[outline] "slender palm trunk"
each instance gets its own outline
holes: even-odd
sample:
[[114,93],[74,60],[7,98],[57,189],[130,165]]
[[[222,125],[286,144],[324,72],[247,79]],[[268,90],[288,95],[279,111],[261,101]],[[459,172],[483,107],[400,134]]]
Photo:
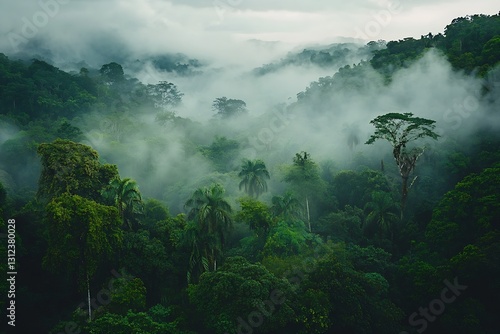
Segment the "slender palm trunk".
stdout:
[[212,250],[213,266],[215,272],[217,269],[217,262],[213,248]]
[[88,273],[86,274],[87,284],[87,292],[88,304],[89,322],[91,322],[92,318],[91,301],[91,297],[90,286]]
[[305,198],[306,200],[306,206],[307,218],[309,230],[309,232],[312,232],[311,228],[310,217],[309,204],[307,194]]

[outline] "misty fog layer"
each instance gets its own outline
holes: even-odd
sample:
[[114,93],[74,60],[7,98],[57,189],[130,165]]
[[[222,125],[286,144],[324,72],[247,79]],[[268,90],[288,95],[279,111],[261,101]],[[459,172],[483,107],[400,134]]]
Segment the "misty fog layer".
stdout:
[[[373,130],[368,121],[379,115],[391,112],[410,112],[418,116],[435,120],[437,132],[442,136],[438,141],[427,142],[428,152],[439,152],[444,145],[466,146],[468,136],[482,127],[500,124],[490,113],[499,106],[496,98],[483,97],[481,91],[485,79],[476,79],[453,70],[444,56],[435,51],[430,51],[408,68],[399,70],[389,84],[384,84],[384,78],[367,63],[356,65],[356,76],[340,79],[342,72],[323,73],[323,77],[311,84],[312,90],[300,85],[326,70],[318,68],[286,68],[271,74],[257,76],[235,69],[171,79],[184,94],[183,103],[177,109],[177,116],[190,119],[194,122],[158,124],[155,120],[155,110],[134,111],[103,119],[97,114],[77,120],[76,124],[86,131],[86,143],[96,149],[107,162],[117,164],[122,177],[131,177],[137,180],[144,195],[160,198],[170,205],[173,212],[183,211],[182,206],[192,189],[217,181],[224,185],[232,198],[239,197],[237,172],[242,158],[263,158],[271,173],[270,193],[280,192],[284,188],[280,166],[290,164],[295,152],[308,151],[317,162],[331,161],[336,169],[356,166],[361,161],[376,169],[381,158],[392,164],[390,144],[363,145]],[[238,141],[240,148],[227,167],[228,174],[215,170],[213,163],[200,152],[199,147],[208,147],[217,136]],[[214,120],[210,102],[221,96],[240,98],[247,103],[249,114],[238,119]],[[356,138],[355,144],[349,147],[347,137],[353,133]],[[158,78],[169,80],[168,74],[157,73]],[[298,97],[284,97],[302,90]]]

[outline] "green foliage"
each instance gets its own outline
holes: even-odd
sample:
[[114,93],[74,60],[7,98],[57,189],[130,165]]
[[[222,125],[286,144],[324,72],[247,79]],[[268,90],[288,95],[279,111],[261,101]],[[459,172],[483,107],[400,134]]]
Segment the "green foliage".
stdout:
[[1,182],[0,183],[0,209],[4,207],[6,203],[7,197],[7,192],[5,188]]
[[291,183],[294,189],[297,194],[303,194],[305,202],[306,219],[309,225],[309,231],[311,231],[310,217],[309,198],[314,198],[316,199],[322,196],[325,190],[324,183],[320,177],[320,170],[316,163],[312,160],[307,152],[300,152],[302,153],[297,153],[293,159],[293,165],[288,167],[285,171],[284,181]]
[[333,320],[330,316],[329,301],[328,295],[322,291],[317,289],[312,288],[305,291],[301,294],[301,299],[299,314],[296,319],[296,322],[300,324],[302,328],[297,332],[302,334],[311,333],[325,333],[332,324]]
[[361,50],[354,48],[352,44],[344,43],[334,44],[321,50],[313,49],[305,49],[300,52],[296,53],[291,52],[277,62],[266,64],[252,71],[257,75],[265,75],[269,73],[272,73],[291,66],[316,66],[327,69],[337,70],[340,64],[345,64],[350,62],[352,56],[365,51],[378,49],[382,47],[375,42],[369,44]]
[[142,219],[142,223],[147,227],[151,227],[157,222],[167,220],[170,216],[168,208],[161,202],[155,199],[151,198],[145,201],[144,206],[144,214]]
[[[351,157],[350,170],[339,171],[343,161],[313,161],[307,152],[296,153],[292,164],[283,167],[283,179],[292,190],[272,179],[272,202],[267,204],[256,200],[267,188],[270,172],[280,167],[265,165],[262,160],[246,161],[240,167],[242,141],[268,125],[277,136],[278,119],[286,123],[298,109],[317,126],[331,112],[342,118],[344,101],[380,94],[398,71],[412,65],[433,47],[466,79],[486,75],[479,100],[481,110],[495,112],[500,39],[499,15],[475,15],[454,19],[442,34],[386,42],[374,40],[359,50],[344,44],[286,55],[285,59],[254,71],[262,75],[290,65],[309,65],[332,69],[333,76],[318,79],[297,96],[297,102],[268,110],[245,129],[236,126],[248,112],[243,100],[219,98],[213,102],[214,119],[206,126],[175,115],[183,96],[174,83],[164,81],[149,86],[126,76],[118,63],[67,73],[41,60],[15,61],[0,53],[0,226],[5,233],[6,218],[16,218],[16,262],[24,273],[16,291],[16,301],[32,319],[18,324],[20,332],[45,332],[59,321],[52,333],[71,332],[94,333],[237,333],[396,333],[409,328],[408,316],[441,295],[443,280],[456,278],[470,287],[434,321],[429,321],[429,332],[494,333],[498,307],[491,296],[499,295],[500,255],[499,160],[498,139],[492,123],[467,137],[466,143],[449,141],[424,155],[416,140],[436,139],[435,122],[406,113],[392,113],[374,118],[375,132],[367,141],[389,140],[404,184],[420,156],[427,161],[419,171],[419,178],[403,186],[403,197],[413,183],[414,199],[409,202],[407,220],[396,223],[391,174],[394,168],[378,171],[361,168],[380,164],[371,156]],[[87,299],[75,290],[85,285],[90,295],[109,280],[108,268],[123,268],[134,277],[113,279],[110,303],[99,301],[90,323],[84,308],[70,311]],[[200,64],[179,54],[147,58],[158,69],[188,76]],[[115,165],[103,165],[95,150],[74,142],[83,140],[100,149],[102,158],[124,166],[135,158],[132,169],[144,192],[163,200],[148,199],[144,204],[136,181],[120,178]],[[167,204],[174,209],[190,195],[188,189],[212,183],[225,184],[227,195],[218,184],[196,190],[187,204],[188,215],[170,216]],[[352,152],[360,140],[356,123],[344,126],[344,142]],[[293,148],[284,145],[280,155],[267,143],[266,162],[281,163]],[[167,164],[168,183],[154,184],[160,179],[148,176],[154,166]],[[237,197],[237,183],[251,198],[240,199],[241,209],[234,217],[229,204]],[[214,169],[200,179],[192,178],[192,171],[204,170],[204,156]],[[285,292],[283,303],[269,305],[274,288]],[[365,55],[370,50],[374,58],[352,66],[346,60]],[[274,143],[280,145],[299,133],[284,131]],[[181,159],[172,159],[172,147],[184,153]],[[166,132],[165,136],[152,132],[142,139],[144,129]],[[179,168],[184,157],[195,169]],[[256,311],[263,315],[263,324],[250,328],[258,319]],[[38,200],[32,199],[39,175]],[[149,125],[155,111],[157,125]],[[229,233],[234,218],[238,228]],[[48,299],[48,307],[35,308]],[[6,296],[6,280],[0,287]],[[212,143],[206,139],[219,132]],[[176,142],[179,132],[186,137]],[[146,145],[154,151],[140,150]],[[339,123],[331,131],[343,128]]]
[[316,233],[333,241],[338,242],[342,241],[347,242],[360,242],[362,238],[362,228],[364,216],[363,211],[359,208],[346,205],[344,209],[337,212],[333,212],[319,219],[316,225]]
[[471,174],[456,185],[454,190],[448,192],[434,209],[432,220],[427,227],[426,236],[433,248],[439,251],[442,255],[449,256],[455,254],[469,244],[473,244],[477,242],[488,233],[499,229],[500,215],[500,200],[498,190],[500,186],[500,167],[487,168],[479,174]]
[[229,99],[225,97],[220,97],[222,98],[217,98],[213,101],[212,108],[216,113],[214,116],[223,119],[227,119],[242,115],[247,113],[246,104],[244,101],[236,99]]
[[110,313],[126,315],[128,311],[139,312],[145,311],[146,303],[146,289],[142,280],[138,278],[121,277],[119,278],[113,278],[110,284],[112,287],[110,304],[106,308]]
[[223,172],[227,172],[233,169],[234,161],[238,154],[238,150],[240,146],[239,141],[228,139],[222,135],[222,137],[216,136],[212,144],[208,146],[200,148],[201,153],[211,161],[217,171]]
[[402,220],[409,188],[408,183],[408,179],[411,173],[414,169],[417,161],[424,151],[424,148],[414,147],[408,151],[406,145],[418,139],[429,137],[435,140],[440,136],[434,132],[435,125],[435,121],[417,117],[413,117],[412,113],[390,113],[376,117],[370,122],[376,129],[374,133],[365,144],[371,144],[380,138],[389,141],[393,147],[393,156],[399,169],[399,172],[402,178],[401,219]]
[[135,232],[127,232],[124,234],[123,247],[123,253],[121,261],[122,265],[133,275],[142,278],[149,290],[153,288],[152,283],[159,275],[165,277],[169,271],[173,269],[173,265],[166,248],[169,246],[156,237],[152,236],[149,231],[141,230]]
[[398,220],[398,216],[396,214],[396,207],[394,201],[389,193],[374,191],[372,194],[372,200],[365,205],[365,209],[368,213],[366,219],[365,231],[376,231],[380,239],[385,235],[390,237],[391,241],[393,237],[394,225]]
[[45,117],[70,117],[82,112],[88,111],[97,98],[95,84],[79,77],[65,72],[43,61],[34,59],[31,64],[11,60],[5,55],[0,53],[0,114],[9,114],[22,123],[28,123],[22,115],[27,115],[33,119]]
[[374,133],[365,144],[372,144],[378,139],[384,139],[390,142],[394,148],[404,148],[409,143],[417,139],[428,137],[436,139],[440,136],[433,132],[435,125],[434,126],[435,121],[417,117],[413,117],[413,113],[389,113],[377,117],[370,122],[376,129]]
[[[300,287],[304,294],[299,293],[301,300],[301,305],[309,305],[308,309],[303,309],[304,315],[298,319],[298,325],[305,329],[322,327],[323,332],[388,333],[398,330],[399,322],[403,315],[402,311],[386,298],[388,284],[384,277],[377,273],[361,273],[354,270],[349,262],[345,261],[344,251],[338,249],[321,258]],[[324,302],[315,301],[318,297]],[[313,300],[302,300],[312,298]]]
[[128,178],[123,179],[115,178],[109,184],[102,192],[102,194],[106,202],[111,205],[115,205],[119,211],[123,221],[123,225],[127,227],[131,230],[135,230],[138,228],[136,218],[136,216],[143,213],[143,203],[140,191],[136,181],[132,179]]
[[56,134],[57,138],[70,140],[73,141],[78,141],[82,138],[83,134],[81,130],[79,128],[72,125],[68,122],[67,121],[63,121],[58,129],[57,128]]
[[375,72],[368,62],[363,61],[358,64],[348,65],[341,67],[333,76],[321,77],[318,81],[312,82],[306,90],[297,94],[297,100],[300,105],[308,106],[310,102],[315,104],[315,109],[324,110],[331,110],[332,105],[335,105],[340,97],[351,96],[353,97],[370,91],[375,88],[377,84],[383,83],[382,77],[379,73]]
[[154,85],[151,84],[147,86],[147,91],[149,96],[151,97],[154,104],[154,107],[164,112],[173,112],[173,109],[180,105],[182,100],[183,93],[179,92],[175,84],[165,81],[160,81],[158,84]]
[[239,221],[244,222],[254,231],[257,236],[262,238],[266,238],[273,224],[271,216],[269,207],[265,204],[257,200],[250,198],[244,198],[239,200],[241,207],[241,211],[238,212],[235,219]]
[[335,175],[332,181],[332,192],[337,200],[339,207],[343,208],[347,205],[353,207],[364,208],[367,203],[371,200],[371,195],[373,191],[379,191],[388,192],[390,189],[387,179],[384,174],[378,171],[366,169],[361,172],[346,170],[341,171]]
[[284,257],[293,255],[297,255],[305,251],[309,246],[306,241],[308,240],[308,235],[302,222],[297,222],[292,226],[281,220],[271,231],[263,250],[263,255],[268,256],[275,255],[273,256]]
[[189,299],[192,306],[196,308],[198,317],[202,320],[204,327],[221,334],[227,332],[232,333],[236,332],[240,323],[239,318],[247,323],[252,312],[259,312],[263,318],[262,324],[254,330],[259,333],[273,333],[282,328],[293,319],[294,313],[291,307],[291,303],[295,297],[289,283],[276,277],[259,264],[251,264],[242,257],[227,258],[224,266],[216,272],[207,272],[201,276],[199,284],[190,286],[189,291]]
[[272,201],[272,205],[271,210],[274,217],[278,219],[283,219],[286,221],[292,221],[299,220],[303,215],[302,208],[303,208],[299,201],[295,198],[292,192],[287,192],[282,196],[273,196]]
[[103,165],[99,162],[99,158],[97,152],[88,146],[76,143],[66,140],[57,139],[52,143],[47,143],[41,144],[38,148],[38,153],[41,157],[42,169],[37,196],[42,199],[47,200],[65,193],[69,193],[77,195],[97,201],[101,200],[101,191],[110,181],[118,176],[118,172],[116,166],[107,164]]
[[227,234],[232,225],[232,209],[229,203],[223,198],[224,190],[222,186],[218,184],[214,184],[209,187],[200,188],[195,191],[190,199],[186,202],[185,207],[190,209],[187,217],[194,222],[188,228],[188,233],[185,238],[191,249],[191,253],[188,274],[188,283],[191,279],[193,270],[198,267],[198,272],[208,271],[210,267],[215,271],[217,267],[217,260],[221,255],[227,238]]
[[99,71],[101,75],[107,83],[112,84],[120,83],[120,82],[124,80],[124,73],[123,69],[121,65],[115,62],[112,62],[107,64],[103,65]]
[[46,208],[45,224],[47,229],[48,243],[47,253],[44,259],[44,264],[49,268],[57,272],[77,272],[81,281],[85,280],[86,275],[93,276],[98,266],[106,257],[110,257],[121,245],[123,237],[120,225],[118,210],[113,207],[105,206],[80,196],[65,193],[50,200]]
[[100,334],[111,333],[124,334],[128,333],[147,334],[166,334],[183,333],[188,334],[188,332],[183,331],[178,328],[175,322],[169,323],[154,320],[153,316],[158,313],[156,308],[156,311],[142,312],[134,312],[130,309],[125,316],[112,313],[106,313],[86,326],[89,334]]
[[434,35],[430,33],[417,40],[413,38],[406,38],[402,40],[388,42],[385,49],[376,50],[370,62],[373,67],[388,77],[400,68],[410,66],[415,60],[420,58],[426,51],[432,48],[436,48],[444,53],[454,68],[470,73],[478,69],[480,74],[484,74],[498,63],[499,55],[496,38],[500,33],[500,15],[485,15],[481,14],[455,18],[450,24],[445,27],[445,34]]
[[392,255],[381,248],[377,248],[373,246],[363,247],[356,245],[351,245],[347,247],[349,260],[357,271],[365,272],[367,273],[374,272],[379,273],[385,275],[389,269],[389,268],[393,266],[391,262]]

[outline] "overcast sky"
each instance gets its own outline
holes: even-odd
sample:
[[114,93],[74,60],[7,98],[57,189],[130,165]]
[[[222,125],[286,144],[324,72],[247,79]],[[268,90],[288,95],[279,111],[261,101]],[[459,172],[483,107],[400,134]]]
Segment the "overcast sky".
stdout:
[[[453,18],[470,14],[497,14],[500,8],[495,0],[397,0],[393,1],[381,0],[307,0],[172,0],[71,0],[11,1],[1,0],[0,5],[0,52],[10,53],[35,39],[42,38],[48,49],[56,45],[62,50],[83,57],[89,42],[100,38],[101,42],[91,43],[93,48],[111,46],[124,50],[131,49],[135,52],[183,52],[193,57],[218,57],[226,61],[246,48],[249,40],[255,40],[280,43],[250,43],[268,51],[272,48],[282,50],[298,45],[321,43],[327,44],[352,38],[361,38],[367,41],[380,39],[391,40],[412,36],[418,39],[422,34],[443,32],[444,28]],[[256,56],[265,57],[269,55],[264,52]],[[35,25],[35,32],[26,26]]]

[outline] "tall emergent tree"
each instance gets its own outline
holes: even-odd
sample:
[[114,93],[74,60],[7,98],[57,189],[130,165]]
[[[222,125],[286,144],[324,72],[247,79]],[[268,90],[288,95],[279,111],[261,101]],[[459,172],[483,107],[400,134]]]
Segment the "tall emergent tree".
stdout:
[[90,283],[99,265],[106,256],[111,256],[116,249],[120,246],[123,236],[120,226],[120,219],[118,211],[115,207],[106,206],[80,196],[65,193],[60,196],[53,198],[46,208],[46,221],[48,240],[48,247],[44,262],[45,266],[59,272],[70,272],[76,274],[80,287],[86,286],[88,303],[89,319],[92,320],[91,303],[91,292]]
[[189,200],[185,203],[185,207],[190,209],[187,217],[196,223],[196,228],[193,232],[193,236],[200,242],[192,242],[192,252],[189,266],[188,279],[189,281],[194,266],[200,263],[204,263],[205,271],[211,266],[215,272],[217,268],[217,258],[219,258],[223,250],[227,234],[232,225],[232,209],[230,205],[224,198],[224,188],[218,184],[214,184],[209,187],[200,188],[195,191]]
[[42,169],[39,181],[37,196],[40,200],[48,203],[52,198],[67,193],[78,195],[98,202],[102,199],[101,190],[108,185],[111,180],[118,177],[118,171],[116,165],[104,164],[100,164],[98,153],[93,149],[86,145],[75,143],[69,140],[58,139],[53,142],[40,144],[37,151],[41,157]]
[[248,195],[252,197],[258,198],[260,194],[267,191],[267,186],[266,179],[270,179],[270,176],[265,164],[263,161],[258,159],[253,161],[245,159],[242,165],[241,170],[238,175],[242,180],[239,185],[240,190],[243,188]]
[[302,153],[297,153],[293,159],[293,165],[286,171],[284,180],[291,183],[296,188],[295,192],[304,195],[306,213],[309,230],[311,233],[309,198],[314,195],[318,195],[322,191],[324,185],[320,177],[319,168],[315,162],[310,159],[310,155],[306,152],[300,152]]
[[90,147],[67,140],[58,139],[53,142],[40,144],[38,148],[38,153],[41,157],[42,168],[37,195],[38,199],[47,204],[46,209],[45,225],[48,244],[47,252],[44,259],[44,265],[52,269],[77,275],[80,286],[86,286],[89,308],[89,316],[91,320],[90,294],[90,283],[105,255],[110,255],[122,241],[122,231],[120,227],[120,216],[117,208],[104,205],[101,192],[113,179],[118,178],[118,171],[116,165],[100,164],[97,152]]
[[365,144],[372,144],[378,139],[384,139],[390,142],[393,147],[393,155],[396,161],[402,180],[401,217],[402,220],[409,189],[408,182],[410,174],[414,170],[417,160],[424,152],[424,147],[414,147],[408,150],[406,146],[417,139],[429,137],[435,140],[440,136],[434,132],[435,125],[435,121],[418,117],[413,117],[413,113],[389,113],[377,117],[370,122],[376,129],[374,133]]

